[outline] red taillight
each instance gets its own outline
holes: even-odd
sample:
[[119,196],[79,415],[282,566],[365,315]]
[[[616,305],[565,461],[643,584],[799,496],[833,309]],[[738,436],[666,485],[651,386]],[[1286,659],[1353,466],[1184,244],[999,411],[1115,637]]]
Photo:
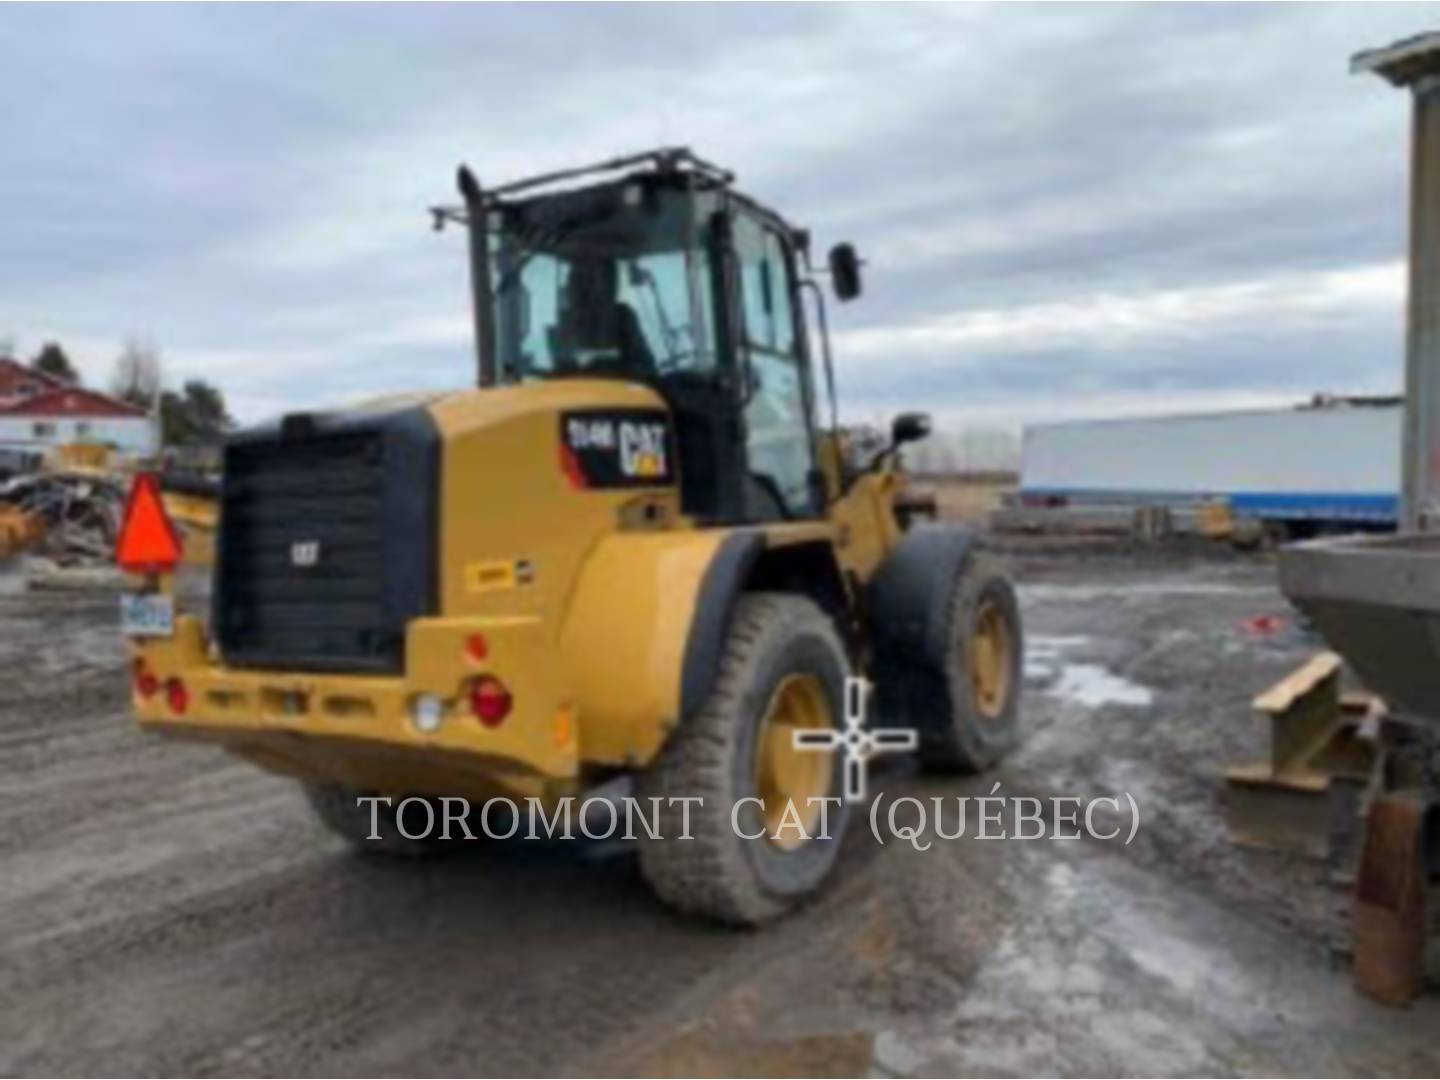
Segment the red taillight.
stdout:
[[173,571],[181,556],[181,543],[174,526],[165,510],[158,480],[152,473],[137,473],[131,486],[116,545],[116,562],[123,571],[135,574],[167,573]]
[[136,693],[143,698],[151,698],[159,689],[159,682],[155,675],[149,670],[143,658],[136,657],[133,666],[133,683]]
[[498,726],[510,714],[513,704],[513,699],[508,689],[500,680],[492,676],[482,676],[471,684],[469,697],[472,712],[481,723],[489,727]]
[[188,692],[182,681],[177,678],[170,678],[166,683],[166,693],[168,706],[175,714],[184,714],[188,707]]
[[488,641],[483,634],[477,633],[468,636],[466,640],[466,654],[471,660],[482,661],[488,657]]

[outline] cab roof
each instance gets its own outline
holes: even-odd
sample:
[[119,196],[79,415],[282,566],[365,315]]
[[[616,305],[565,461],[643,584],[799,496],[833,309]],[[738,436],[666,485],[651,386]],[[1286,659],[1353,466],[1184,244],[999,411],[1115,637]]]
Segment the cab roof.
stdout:
[[584,166],[534,175],[489,188],[481,188],[473,173],[463,164],[459,171],[459,185],[466,198],[467,207],[434,207],[432,211],[437,229],[446,221],[468,223],[467,206],[474,204],[487,211],[538,204],[555,197],[571,197],[590,190],[612,190],[633,182],[667,182],[691,191],[719,191],[793,237],[798,247],[808,247],[808,232],[789,223],[781,214],[734,189],[735,174],[693,153],[688,147],[664,147]]

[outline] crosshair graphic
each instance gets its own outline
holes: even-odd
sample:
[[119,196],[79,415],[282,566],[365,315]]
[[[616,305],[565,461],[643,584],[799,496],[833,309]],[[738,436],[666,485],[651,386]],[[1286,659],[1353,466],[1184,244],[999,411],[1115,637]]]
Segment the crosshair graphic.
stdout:
[[868,699],[872,686],[868,680],[858,677],[846,677],[844,730],[798,730],[793,733],[793,746],[798,750],[832,751],[841,748],[845,759],[843,792],[845,803],[852,803],[865,798],[869,758],[880,754],[913,751],[918,745],[917,731],[907,728],[890,728],[868,729],[864,727]]

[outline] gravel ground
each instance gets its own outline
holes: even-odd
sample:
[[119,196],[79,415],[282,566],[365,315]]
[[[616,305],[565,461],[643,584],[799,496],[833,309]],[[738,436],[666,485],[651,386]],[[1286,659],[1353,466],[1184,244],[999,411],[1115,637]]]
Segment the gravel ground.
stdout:
[[1437,1000],[1391,1012],[1356,997],[1327,946],[1343,927],[1340,895],[1321,864],[1232,848],[1223,829],[1222,768],[1264,748],[1247,702],[1317,647],[1289,622],[1257,636],[1245,620],[1288,613],[1267,563],[1049,557],[1019,564],[1029,643],[1025,743],[995,775],[960,782],[918,778],[902,765],[880,775],[881,799],[1003,792],[1090,796],[1130,791],[1142,811],[1136,842],[935,840],[927,852],[852,831],[834,886],[807,911],[759,934],[723,931],[672,915],[649,896],[627,851],[571,846],[474,850],[437,863],[390,865],[354,856],[313,822],[293,786],[209,749],[141,735],[126,718],[122,644],[114,634],[113,595],[32,595],[0,588],[0,834],[0,1073],[8,1074],[829,1074],[1434,1074]]

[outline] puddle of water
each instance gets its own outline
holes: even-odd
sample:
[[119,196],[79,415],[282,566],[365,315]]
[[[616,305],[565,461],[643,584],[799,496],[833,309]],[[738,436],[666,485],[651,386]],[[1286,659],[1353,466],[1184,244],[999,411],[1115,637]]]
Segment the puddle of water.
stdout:
[[[1243,945],[1230,946],[1231,918],[1206,903],[1176,899],[1132,870],[1055,860],[1055,855],[1016,846],[1015,884],[1026,900],[980,966],[948,1024],[901,1042],[902,1054],[885,1045],[891,1059],[914,1075],[1094,1075],[1098,1074],[1201,1075],[1287,1071],[1275,1046],[1274,1004],[1308,977],[1303,973],[1284,988],[1272,988],[1264,981],[1274,967],[1273,939],[1248,934]],[[1246,1067],[1250,1039],[1267,1046],[1269,1068]]]
[[25,590],[26,582],[24,575],[18,572],[16,564],[12,562],[0,560],[0,596],[7,596],[20,594]]

